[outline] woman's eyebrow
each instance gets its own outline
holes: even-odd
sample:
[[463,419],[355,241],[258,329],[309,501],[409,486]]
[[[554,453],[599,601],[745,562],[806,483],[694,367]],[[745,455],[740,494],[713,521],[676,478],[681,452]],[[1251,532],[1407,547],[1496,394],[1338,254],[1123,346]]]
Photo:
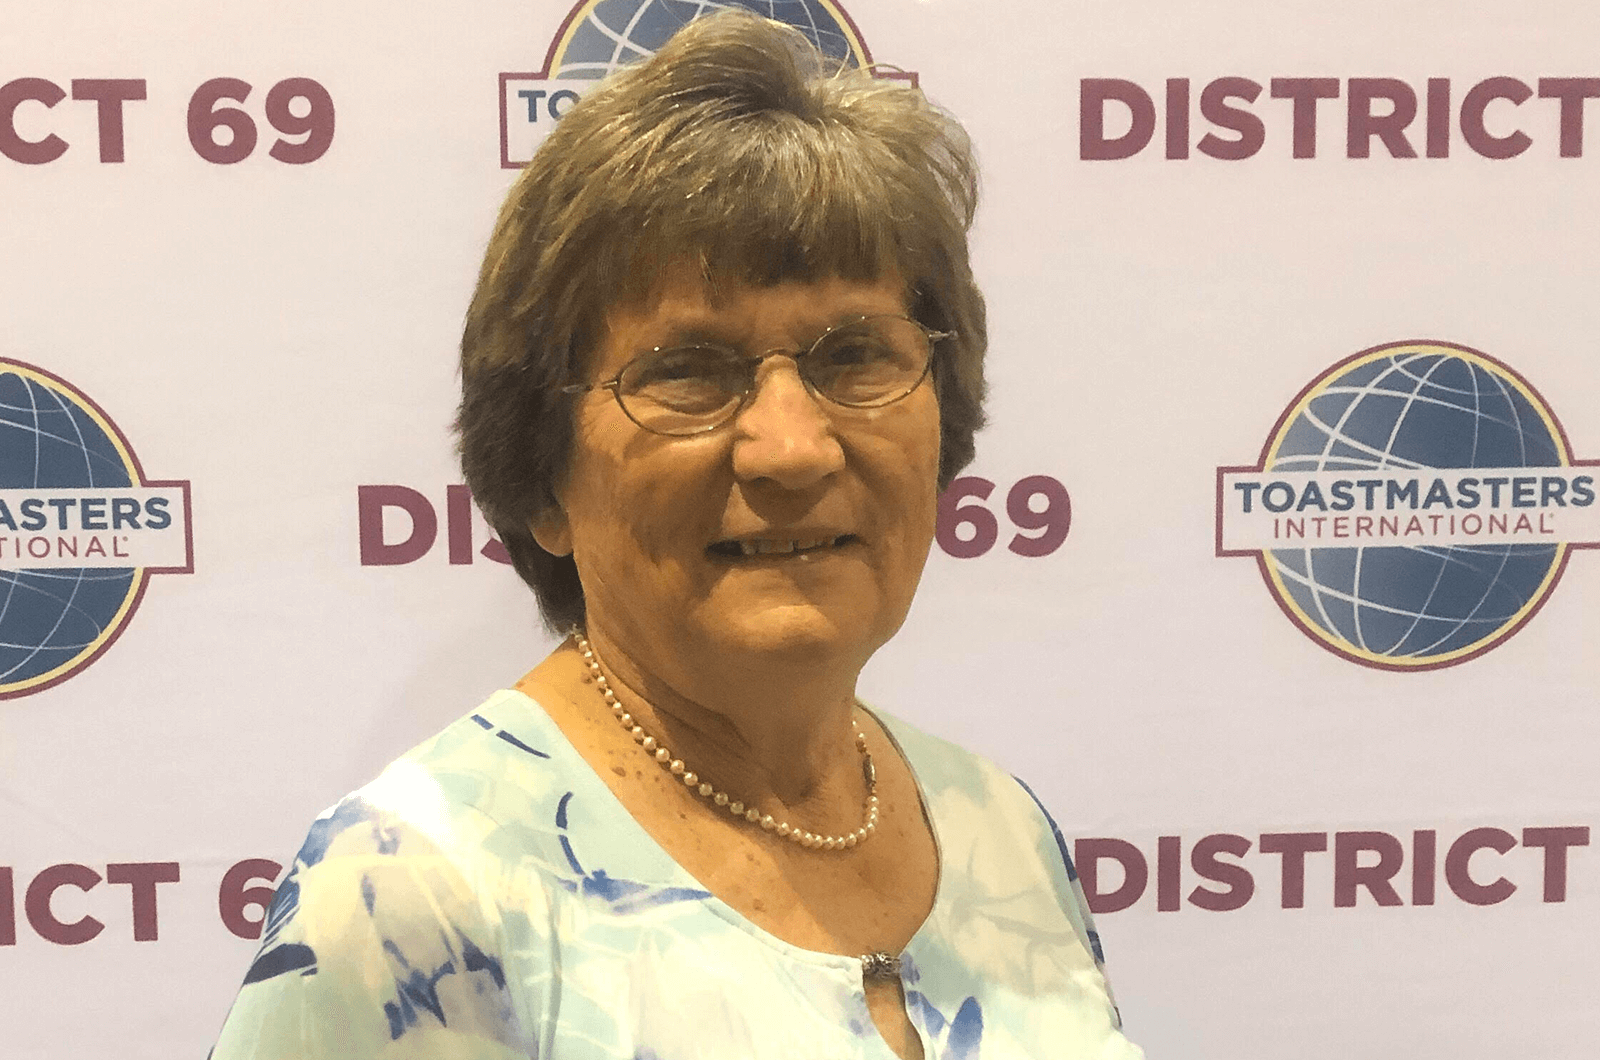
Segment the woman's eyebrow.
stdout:
[[797,327],[795,333],[799,338],[792,342],[764,348],[760,350],[747,350],[745,340],[737,335],[735,331],[715,319],[688,319],[666,323],[645,349],[667,349],[685,346],[708,345],[753,355],[784,348],[807,349],[828,332],[868,316],[877,315],[869,309],[852,307],[841,311],[830,318],[820,318],[801,329]]
[[668,348],[691,345],[710,345],[733,349],[739,349],[742,343],[728,328],[710,320],[686,320],[665,325],[656,335],[650,348]]

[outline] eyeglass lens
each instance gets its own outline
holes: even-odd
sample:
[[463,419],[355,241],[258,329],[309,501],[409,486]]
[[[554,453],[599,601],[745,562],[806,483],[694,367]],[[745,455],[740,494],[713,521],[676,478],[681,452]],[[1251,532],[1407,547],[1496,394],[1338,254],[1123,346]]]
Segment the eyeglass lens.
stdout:
[[[759,361],[729,349],[707,346],[691,346],[653,351],[629,363],[617,379],[616,394],[626,413],[644,428],[661,433],[693,433],[716,426],[734,414],[754,385]],[[931,341],[923,327],[905,318],[883,316],[866,318],[828,331],[808,350],[794,356],[802,378],[815,393],[839,405],[857,408],[883,406],[909,394],[927,373]]]

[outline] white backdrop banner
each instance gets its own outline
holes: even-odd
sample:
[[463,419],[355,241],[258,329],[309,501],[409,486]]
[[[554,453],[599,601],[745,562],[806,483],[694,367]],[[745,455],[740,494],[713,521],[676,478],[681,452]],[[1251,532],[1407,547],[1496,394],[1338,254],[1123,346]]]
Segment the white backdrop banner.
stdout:
[[[1600,298],[1600,12],[1567,2],[1212,3],[988,0],[750,0],[853,62],[885,64],[962,118],[977,141],[986,189],[973,249],[991,313],[991,418],[975,463],[944,497],[938,541],[909,623],[866,671],[864,699],[994,758],[1031,784],[1073,840],[1129,1033],[1156,1058],[1589,1058],[1600,969],[1600,766],[1600,504]],[[458,330],[496,207],[519,165],[603,71],[648,50],[661,26],[707,5],[668,0],[502,0],[451,6],[141,0],[121,5],[9,4],[0,27],[0,794],[0,1055],[17,1060],[203,1057],[249,962],[265,905],[313,815],[536,663],[554,643],[460,480],[450,438]]]

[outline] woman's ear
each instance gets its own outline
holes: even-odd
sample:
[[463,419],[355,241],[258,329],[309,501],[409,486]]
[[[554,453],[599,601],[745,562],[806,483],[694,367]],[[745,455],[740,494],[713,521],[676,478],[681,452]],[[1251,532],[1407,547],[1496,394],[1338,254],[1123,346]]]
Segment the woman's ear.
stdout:
[[564,512],[558,505],[551,505],[531,518],[529,525],[530,532],[539,546],[552,555],[558,557],[570,555],[573,551],[569,524]]

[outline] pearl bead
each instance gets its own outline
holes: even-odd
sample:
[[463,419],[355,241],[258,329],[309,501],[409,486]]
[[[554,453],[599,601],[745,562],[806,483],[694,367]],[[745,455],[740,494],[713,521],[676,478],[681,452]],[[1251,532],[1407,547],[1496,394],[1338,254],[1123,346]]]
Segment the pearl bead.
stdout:
[[851,723],[855,745],[862,758],[862,771],[867,793],[863,806],[865,820],[855,831],[836,836],[814,833],[764,815],[755,806],[747,806],[704,781],[643,728],[619,700],[609,684],[593,649],[580,630],[574,629],[571,635],[589,670],[582,680],[593,683],[620,724],[649,755],[692,790],[732,815],[809,849],[836,850],[850,849],[862,842],[876,830],[879,817],[879,801],[876,791],[876,781],[866,737],[853,717]]

